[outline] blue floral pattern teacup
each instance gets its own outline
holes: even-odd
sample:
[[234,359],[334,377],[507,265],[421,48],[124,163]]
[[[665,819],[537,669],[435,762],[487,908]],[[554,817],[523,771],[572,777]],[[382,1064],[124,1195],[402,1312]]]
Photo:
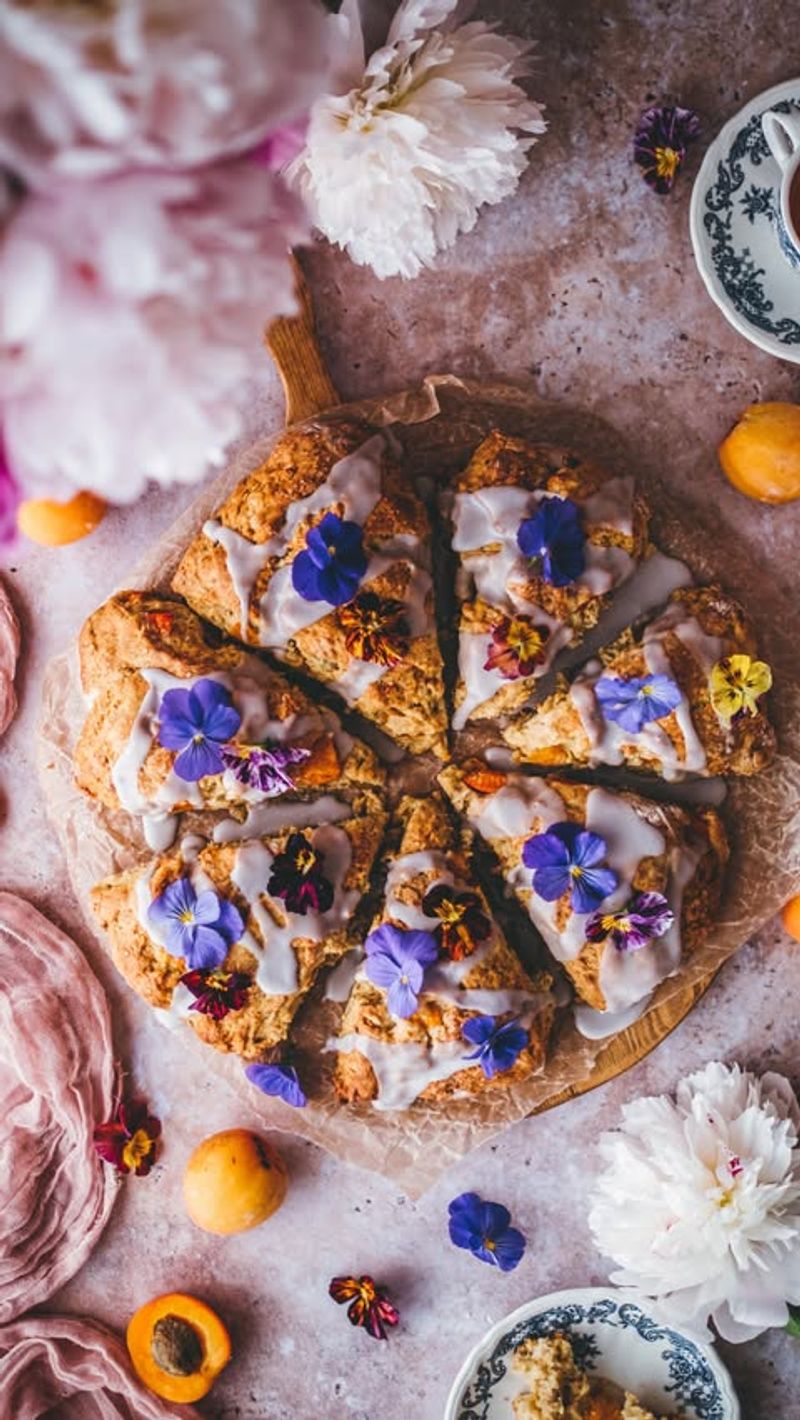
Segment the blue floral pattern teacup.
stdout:
[[782,113],[772,110],[762,114],[763,133],[771,152],[781,169],[782,175],[776,214],[776,227],[781,251],[793,267],[800,268],[800,231],[798,227],[798,215],[800,211],[800,116],[792,112]]

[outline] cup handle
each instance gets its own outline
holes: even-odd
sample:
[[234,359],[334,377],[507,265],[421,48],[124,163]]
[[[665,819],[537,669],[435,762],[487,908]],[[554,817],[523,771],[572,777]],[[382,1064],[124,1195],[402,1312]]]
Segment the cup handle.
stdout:
[[800,147],[800,117],[794,114],[780,114],[773,111],[769,111],[762,115],[762,131],[772,154],[782,169],[786,169],[796,156]]

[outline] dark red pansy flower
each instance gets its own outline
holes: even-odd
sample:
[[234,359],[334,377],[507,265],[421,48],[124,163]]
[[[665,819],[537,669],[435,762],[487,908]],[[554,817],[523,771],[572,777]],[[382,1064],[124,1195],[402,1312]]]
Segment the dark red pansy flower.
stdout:
[[296,832],[290,835],[283,851],[274,858],[270,877],[267,886],[267,891],[271,896],[281,899],[289,912],[304,915],[310,912],[324,913],[332,907],[334,896],[333,884],[324,875],[324,855],[315,849],[309,837],[302,833]]
[[246,973],[199,969],[185,973],[179,980],[196,998],[189,1009],[210,1016],[216,1020],[223,1020],[229,1012],[241,1009],[246,1005],[248,991],[252,984],[252,978]]
[[434,933],[439,948],[453,960],[460,960],[472,953],[478,944],[488,938],[492,930],[491,922],[484,910],[482,900],[475,892],[458,890],[445,884],[438,884],[427,892],[422,903],[422,910],[426,916],[437,918],[439,923]]
[[155,1116],[151,1115],[146,1100],[134,1099],[126,1104],[119,1098],[111,1119],[95,1127],[93,1134],[93,1145],[100,1158],[114,1166],[119,1174],[133,1173],[138,1176],[147,1176],[156,1160],[161,1129],[161,1123]]
[[550,632],[546,626],[538,626],[524,618],[515,617],[502,619],[492,630],[484,669],[498,671],[506,679],[513,680],[531,675],[537,666],[544,661]]
[[399,1313],[370,1276],[333,1278],[329,1286],[329,1294],[339,1304],[349,1303],[347,1315],[352,1325],[365,1327],[369,1335],[375,1339],[387,1340],[386,1326],[393,1327],[399,1323]]
[[338,609],[337,618],[345,633],[346,649],[357,659],[392,667],[400,662],[408,650],[409,630],[404,603],[394,599],[382,598],[369,590],[360,593],[348,604]]

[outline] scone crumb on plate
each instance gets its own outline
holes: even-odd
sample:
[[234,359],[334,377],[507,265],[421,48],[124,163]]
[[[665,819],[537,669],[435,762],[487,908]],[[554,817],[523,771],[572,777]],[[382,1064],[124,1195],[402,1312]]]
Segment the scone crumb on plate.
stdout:
[[514,1420],[656,1420],[655,1416],[641,1405],[634,1395],[599,1377],[589,1376],[576,1361],[570,1341],[565,1335],[558,1333],[551,1337],[525,1340],[516,1349],[512,1363],[514,1371],[523,1373],[531,1389],[513,1400]]

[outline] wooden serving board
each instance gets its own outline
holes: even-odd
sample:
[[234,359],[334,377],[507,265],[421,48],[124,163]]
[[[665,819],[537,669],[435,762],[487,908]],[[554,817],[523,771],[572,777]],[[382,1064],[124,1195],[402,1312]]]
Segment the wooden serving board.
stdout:
[[[296,317],[276,320],[267,332],[266,343],[276,365],[284,388],[288,424],[340,406],[339,396],[325,366],[316,335],[311,297],[299,265],[294,262],[301,309]],[[584,1078],[549,1098],[534,1113],[542,1112],[606,1083],[639,1062],[663,1040],[688,1014],[713,981],[716,971],[712,970],[674,992],[664,1005],[656,1005],[635,1023],[609,1039],[597,1055],[594,1066]]]

